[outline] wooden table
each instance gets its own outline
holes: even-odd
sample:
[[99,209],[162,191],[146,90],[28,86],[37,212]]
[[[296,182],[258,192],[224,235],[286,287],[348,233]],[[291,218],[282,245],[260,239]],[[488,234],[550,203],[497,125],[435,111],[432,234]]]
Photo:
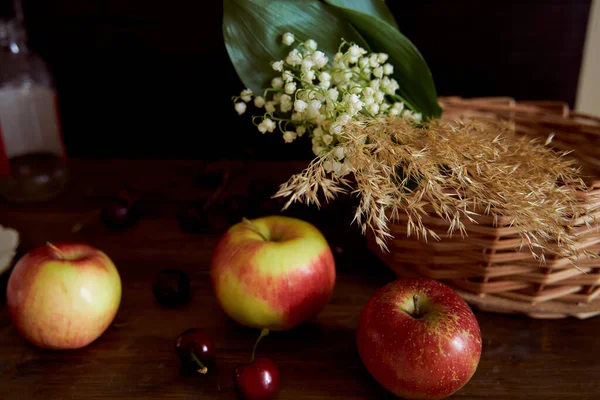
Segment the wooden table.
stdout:
[[[235,399],[231,378],[234,366],[249,359],[258,331],[238,326],[227,318],[219,308],[211,291],[208,272],[210,255],[219,236],[218,230],[208,234],[182,233],[176,218],[177,212],[186,203],[208,195],[211,191],[197,184],[204,163],[175,161],[73,161],[73,180],[70,190],[58,199],[47,204],[22,206],[1,204],[0,224],[14,227],[22,233],[21,251],[25,252],[48,241],[79,240],[105,250],[119,268],[123,285],[122,303],[114,323],[99,339],[87,347],[76,351],[43,351],[26,344],[11,324],[3,298],[0,307],[0,399],[24,399]],[[585,320],[542,320],[477,312],[483,336],[483,354],[478,370],[470,382],[453,399],[600,399],[600,318]],[[337,283],[332,301],[316,320],[285,333],[272,333],[260,343],[259,353],[272,358],[279,366],[283,377],[279,399],[393,399],[368,374],[361,363],[355,347],[354,330],[359,312],[376,289],[395,278],[390,271],[362,246],[352,245],[352,256],[339,259]],[[183,374],[173,350],[174,338],[189,327],[202,327],[217,339],[219,357],[216,374],[208,376],[194,376]],[[109,232],[92,216],[124,182],[128,182],[145,192],[145,216],[131,229],[121,232]],[[165,309],[156,304],[151,290],[152,278],[163,268],[181,268],[192,278],[193,298],[189,305],[178,309]],[[227,164],[232,170],[230,183],[219,199],[244,191],[250,179],[269,179],[281,184],[291,173],[300,171],[304,164],[253,164]],[[72,226],[87,219],[83,229],[74,233]],[[2,280],[2,292],[6,284],[6,274]]]

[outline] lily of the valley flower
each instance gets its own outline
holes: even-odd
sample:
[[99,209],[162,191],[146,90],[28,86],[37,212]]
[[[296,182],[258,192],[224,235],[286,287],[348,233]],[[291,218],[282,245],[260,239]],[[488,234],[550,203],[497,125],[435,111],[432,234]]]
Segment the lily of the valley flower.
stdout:
[[317,42],[311,39],[300,41],[289,31],[282,36],[281,42],[286,45],[298,44],[281,60],[276,60],[271,63],[273,71],[278,74],[271,79],[271,86],[260,95],[256,95],[249,89],[244,90],[234,100],[235,108],[238,114],[243,114],[246,110],[246,105],[254,95],[254,104],[259,109],[264,107],[264,114],[254,118],[257,129],[262,133],[273,132],[277,129],[281,132],[284,142],[291,143],[306,133],[311,137],[313,153],[318,156],[326,153],[331,149],[335,149],[330,171],[339,174],[347,173],[349,160],[345,157],[343,147],[337,147],[343,140],[344,126],[353,119],[364,117],[372,118],[382,115],[388,115],[419,122],[422,118],[421,114],[415,113],[408,109],[396,93],[400,85],[392,76],[394,69],[393,64],[387,63],[389,56],[384,53],[369,53],[358,45],[343,41],[339,52],[330,60],[318,47]]

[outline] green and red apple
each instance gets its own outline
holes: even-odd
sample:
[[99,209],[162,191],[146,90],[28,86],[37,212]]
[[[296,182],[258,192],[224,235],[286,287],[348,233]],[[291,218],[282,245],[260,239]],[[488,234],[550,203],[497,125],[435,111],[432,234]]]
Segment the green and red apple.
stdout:
[[9,270],[11,266],[19,245],[19,233],[15,230],[11,228],[4,227],[0,224],[0,275],[1,275]]
[[120,305],[122,290],[120,276],[112,260],[103,252],[86,244],[78,243],[58,243],[46,245],[28,252],[16,264],[9,278],[7,289],[7,307],[14,325],[22,336],[35,346],[50,349],[76,349],[86,346],[101,336],[113,321]]
[[441,399],[451,395],[463,387],[471,378],[477,369],[482,349],[481,333],[477,319],[464,299],[448,286],[436,280],[425,278],[401,278],[379,289],[368,302],[360,315],[356,337],[359,354],[368,372],[386,389],[397,396],[409,399]]
[[249,220],[245,220],[230,227],[217,244],[213,254],[211,266],[211,276],[216,296],[223,310],[234,320],[243,325],[262,329],[279,330],[288,330],[304,322],[313,318],[323,310],[330,300],[334,288],[336,277],[334,257],[327,241],[321,232],[313,225],[301,219],[283,216],[268,216]]

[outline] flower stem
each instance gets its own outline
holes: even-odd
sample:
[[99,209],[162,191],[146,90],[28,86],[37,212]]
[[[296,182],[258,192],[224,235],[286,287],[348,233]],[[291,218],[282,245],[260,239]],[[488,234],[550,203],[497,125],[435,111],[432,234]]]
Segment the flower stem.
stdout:
[[269,116],[270,119],[276,121],[289,122],[292,120],[289,118],[283,118],[277,117],[270,115]]
[[255,343],[250,361],[251,362],[253,362],[255,358],[255,354],[258,343],[262,340],[261,339],[269,334],[269,329],[265,328],[263,328],[258,338]]
[[415,111],[415,107],[404,98],[399,95],[395,93],[390,96],[395,100],[400,101],[408,108],[412,111]]

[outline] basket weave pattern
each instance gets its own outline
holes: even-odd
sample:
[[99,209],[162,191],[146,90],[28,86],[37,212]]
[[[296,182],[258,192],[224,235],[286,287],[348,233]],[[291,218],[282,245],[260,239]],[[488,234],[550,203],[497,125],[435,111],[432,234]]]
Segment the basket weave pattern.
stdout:
[[[544,266],[540,266],[527,248],[517,249],[520,239],[516,229],[509,226],[509,218],[499,218],[495,224],[492,217],[480,216],[476,224],[465,221],[467,236],[463,238],[458,232],[448,236],[449,223],[432,213],[422,221],[438,234],[442,240],[424,240],[407,236],[407,220],[401,216],[390,228],[394,237],[388,244],[390,252],[383,254],[370,236],[369,247],[399,275],[420,275],[443,281],[451,285],[472,305],[487,311],[525,314],[534,318],[591,317],[600,314],[600,258],[585,260],[576,268],[565,259],[551,255]],[[510,121],[518,133],[546,139],[550,134],[554,135],[552,145],[558,150],[574,150],[573,155],[580,165],[591,191],[579,194],[580,200],[593,210],[600,210],[600,118],[571,112],[567,104],[560,102],[517,102],[509,98],[489,98],[465,99],[452,97],[440,99],[445,119],[470,118],[491,122]],[[570,226],[582,239],[581,247],[596,254],[600,254],[600,231],[586,226],[583,220],[573,221]]]

